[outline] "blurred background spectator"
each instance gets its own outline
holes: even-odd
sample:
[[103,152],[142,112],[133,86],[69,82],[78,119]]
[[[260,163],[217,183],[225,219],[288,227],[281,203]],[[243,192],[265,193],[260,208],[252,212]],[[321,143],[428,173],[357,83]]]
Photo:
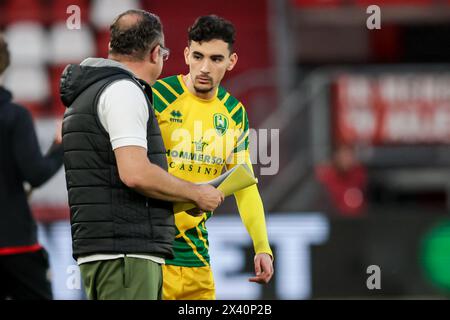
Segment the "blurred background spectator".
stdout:
[[317,202],[322,206],[320,211],[331,214],[349,217],[362,217],[365,213],[367,202],[366,196],[367,180],[367,175],[365,167],[358,162],[351,146],[341,145],[334,152],[330,162],[316,166],[315,171],[316,178],[322,187],[321,196]]
[[[0,299],[52,299],[52,294],[49,273],[49,262],[47,252],[38,240],[37,227],[28,204],[28,198],[33,188],[38,188],[53,176],[62,165],[63,160],[61,126],[57,128],[53,143],[47,155],[43,156],[40,149],[30,113],[27,109],[19,105],[12,103],[12,94],[4,88],[0,81],[0,231]],[[8,67],[10,62],[8,45],[0,34],[0,77]]]

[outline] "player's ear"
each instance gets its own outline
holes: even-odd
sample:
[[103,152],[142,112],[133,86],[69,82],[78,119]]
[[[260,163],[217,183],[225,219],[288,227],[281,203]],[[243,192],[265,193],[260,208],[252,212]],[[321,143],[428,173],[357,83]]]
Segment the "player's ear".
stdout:
[[236,53],[232,53],[230,56],[230,62],[227,68],[227,71],[231,71],[235,66],[237,64],[238,58],[237,54]]
[[188,60],[189,55],[189,51],[190,51],[188,47],[185,47],[184,52],[184,56],[186,65],[189,65],[189,58]]

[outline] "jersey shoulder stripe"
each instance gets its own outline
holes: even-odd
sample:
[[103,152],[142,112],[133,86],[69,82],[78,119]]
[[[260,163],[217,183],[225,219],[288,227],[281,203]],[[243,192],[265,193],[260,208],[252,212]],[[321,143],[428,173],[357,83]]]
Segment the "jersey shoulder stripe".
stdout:
[[153,95],[153,108],[159,113],[163,112],[167,107],[168,106],[168,102],[163,98],[159,92],[158,92],[153,88],[152,87]]
[[225,107],[230,115],[232,114],[235,109],[236,111],[238,107],[242,105],[238,99],[237,99],[228,92],[227,92],[225,88],[221,86],[219,86],[218,90],[217,97]]
[[242,130],[242,133],[237,140],[236,146],[237,144],[237,147],[232,151],[235,153],[239,152],[243,150],[248,150],[249,144],[249,126],[248,117],[246,112],[243,106],[242,106],[233,114],[232,118],[234,122],[235,121],[237,126]]
[[184,91],[179,81],[178,76],[173,76],[158,80],[152,87],[154,102],[154,107],[158,113],[162,112],[181,95]]
[[158,80],[153,86],[154,91],[156,90],[160,95],[162,98],[166,100],[169,105],[177,99],[177,96],[161,82],[161,80]]
[[173,76],[167,77],[160,80],[162,82],[166,84],[178,95],[182,95],[184,92],[184,90],[180,82],[179,77],[180,76],[175,75]]
[[217,98],[222,101],[227,93],[227,91],[221,86],[220,85],[218,90],[217,97]]
[[243,120],[243,107],[240,107],[232,116],[232,118],[237,125],[241,124]]
[[231,114],[234,109],[238,106],[239,102],[236,98],[230,95],[229,96],[224,103],[225,106],[229,113]]

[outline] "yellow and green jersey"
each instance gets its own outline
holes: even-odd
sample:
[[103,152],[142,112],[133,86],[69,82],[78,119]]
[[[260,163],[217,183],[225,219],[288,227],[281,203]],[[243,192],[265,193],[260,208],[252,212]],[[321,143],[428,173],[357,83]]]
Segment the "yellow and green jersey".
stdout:
[[[238,163],[246,162],[250,167],[248,134],[249,126],[246,112],[243,105],[223,88],[219,87],[214,98],[210,100],[204,100],[189,92],[182,78],[182,74],[158,80],[153,87],[153,104],[167,152],[169,172],[175,176],[196,183],[210,180],[220,175],[225,167],[229,169]],[[173,260],[166,260],[166,264],[172,265],[194,267],[209,265],[208,240],[208,234],[205,224],[206,220],[211,217],[212,213],[206,213],[200,217],[194,217],[184,212],[175,214],[175,221],[177,232],[173,247],[175,256]],[[253,241],[256,249],[259,245],[259,251],[271,254],[265,229],[264,214],[261,202],[261,207],[249,209],[262,215],[262,223],[257,224],[258,229],[263,228],[264,235]],[[242,201],[247,208],[250,204],[249,196]],[[255,185],[254,188],[247,190],[260,196]],[[245,225],[245,220],[238,202],[238,206]],[[251,237],[253,231],[249,230]]]

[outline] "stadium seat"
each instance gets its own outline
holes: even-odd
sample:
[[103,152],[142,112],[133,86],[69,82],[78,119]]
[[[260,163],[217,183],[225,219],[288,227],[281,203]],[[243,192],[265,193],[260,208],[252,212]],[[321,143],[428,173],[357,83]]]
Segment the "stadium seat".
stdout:
[[50,60],[53,65],[72,63],[79,63],[84,59],[95,54],[95,45],[91,31],[87,25],[83,25],[80,30],[71,30],[67,29],[65,23],[59,23],[52,26],[50,33]]
[[46,108],[45,103],[49,95],[49,83],[47,73],[47,69],[42,66],[12,66],[7,69],[5,76],[5,87],[13,92],[13,100],[25,105],[30,108],[35,115],[37,114],[46,113]]
[[2,30],[4,25],[6,24],[5,20],[6,16],[5,15],[5,2],[4,4],[1,0],[0,3],[0,30]]
[[343,1],[341,0],[291,0],[291,2],[294,6],[306,8],[304,7],[335,7],[341,5],[342,5]]
[[99,0],[94,0],[91,5],[91,22],[100,30],[109,29],[109,27],[112,22],[117,15],[127,10],[132,9],[137,9],[141,8],[139,0],[123,0],[119,1]]
[[110,38],[109,31],[99,31],[96,38],[97,52],[96,56],[99,57],[103,58],[107,58],[109,49],[108,49]]
[[7,0],[4,9],[4,13],[3,20],[4,18],[4,23],[8,24],[20,21],[31,21],[43,23],[45,22],[45,16],[43,13],[43,9],[40,0]]
[[428,6],[435,2],[434,0],[391,0],[387,1],[387,0],[377,3],[372,0],[357,0],[356,3],[357,5],[365,7],[375,4],[376,4],[383,7],[392,6]]
[[63,104],[59,98],[59,96],[57,97],[52,97],[51,108],[51,114],[57,117],[61,117],[64,113],[66,109],[66,108]]
[[47,62],[48,56],[47,34],[41,24],[34,22],[20,22],[9,25],[5,32],[5,36],[8,42],[8,46],[11,54],[11,63],[14,65],[36,65],[38,66]]

